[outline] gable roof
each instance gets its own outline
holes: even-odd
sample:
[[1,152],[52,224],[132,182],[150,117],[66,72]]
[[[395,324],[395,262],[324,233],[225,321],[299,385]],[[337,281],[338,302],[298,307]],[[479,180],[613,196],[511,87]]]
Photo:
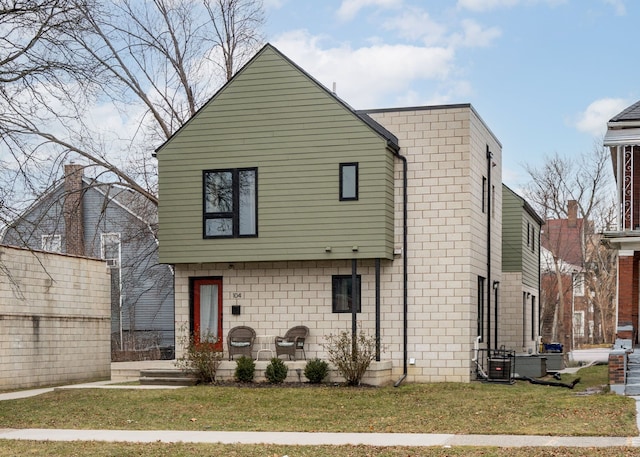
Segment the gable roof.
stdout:
[[[102,195],[105,200],[116,205],[146,225],[157,223],[157,214],[152,215],[153,220],[149,220],[134,209],[139,204],[144,204],[147,200],[136,192],[128,188],[117,185],[119,184],[101,182],[97,180],[83,176],[81,181],[86,187],[85,192],[89,190],[94,190]],[[64,195],[64,176],[60,181],[56,182],[45,191],[12,221],[5,226],[0,231],[0,240],[3,239],[7,231],[14,226],[27,215],[34,211],[48,199],[60,192]]]
[[228,81],[206,102],[199,108],[195,114],[158,147],[154,150],[156,154],[181,131],[206,107],[210,104],[241,74],[259,58],[263,54],[268,50],[275,53],[302,74],[356,117],[387,142],[387,146],[395,152],[400,150],[398,138],[364,112],[358,112],[313,77],[271,44],[267,43],[263,48],[256,53],[241,69],[236,72],[232,78]]
[[609,122],[634,121],[640,120],[640,100],[634,104],[626,108],[615,116],[611,118]]
[[541,226],[545,224],[545,222],[542,217],[540,217],[530,204],[522,197],[505,184],[503,183],[503,189],[507,190],[513,197],[520,201],[524,210]]

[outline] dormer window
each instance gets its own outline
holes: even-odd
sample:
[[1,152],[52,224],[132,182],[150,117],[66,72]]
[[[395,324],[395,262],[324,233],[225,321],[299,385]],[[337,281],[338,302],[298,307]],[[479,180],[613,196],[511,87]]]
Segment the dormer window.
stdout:
[[249,237],[257,236],[257,168],[242,169],[208,170],[203,172],[203,201],[204,205],[203,218],[203,238],[226,238]]

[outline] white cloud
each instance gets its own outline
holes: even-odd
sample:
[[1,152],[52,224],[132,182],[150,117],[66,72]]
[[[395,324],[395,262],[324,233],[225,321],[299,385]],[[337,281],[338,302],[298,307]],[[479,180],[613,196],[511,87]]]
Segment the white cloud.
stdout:
[[337,15],[340,20],[347,21],[353,19],[361,9],[372,6],[386,8],[393,8],[401,6],[404,0],[343,0],[337,12]]
[[[538,3],[546,3],[552,7],[567,2],[567,0],[458,0],[457,5],[459,9],[465,9],[478,12],[483,12],[503,8],[509,8],[521,4],[530,5],[534,5]],[[604,0],[610,2],[617,2],[622,0]]]
[[606,4],[608,4],[612,6],[618,16],[622,16],[626,15],[626,7],[623,1],[624,0],[604,0]]
[[383,27],[387,30],[395,31],[403,38],[411,40],[422,40],[427,44],[434,44],[439,42],[444,38],[447,28],[443,25],[433,20],[426,11],[416,8],[406,9],[400,14],[387,20],[383,23]]
[[265,10],[269,11],[271,10],[275,10],[279,9],[283,7],[285,3],[285,0],[263,0],[263,3]]
[[510,7],[517,5],[521,0],[458,0],[458,8],[462,9],[466,9],[479,12],[492,10],[497,8]]
[[484,28],[474,20],[466,19],[461,22],[462,28],[462,34],[453,35],[452,44],[467,47],[488,47],[496,39],[500,37],[502,33],[500,29],[496,27]]
[[587,133],[595,137],[603,135],[606,130],[607,122],[614,116],[630,105],[628,100],[616,98],[605,98],[594,101],[590,104],[585,111],[579,114],[575,123],[576,127],[579,131]]
[[[392,100],[396,101],[405,97],[416,99],[414,86],[421,83],[446,81],[453,68],[454,53],[452,49],[441,47],[425,47],[406,45],[375,45],[353,49],[347,45],[325,49],[321,47],[321,38],[312,36],[305,31],[294,31],[280,36],[274,41],[274,45],[311,75],[329,89],[336,82],[338,95],[356,109],[375,108]],[[424,99],[429,95],[425,94],[421,97]]]

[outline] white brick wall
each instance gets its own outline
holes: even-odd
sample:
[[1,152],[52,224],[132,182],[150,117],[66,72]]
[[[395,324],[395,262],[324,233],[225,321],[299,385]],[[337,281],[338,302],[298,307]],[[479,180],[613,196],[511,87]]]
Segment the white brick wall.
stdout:
[[71,382],[110,378],[110,277],[103,261],[0,246],[0,389],[22,388]]
[[[469,381],[472,377],[473,343],[477,335],[477,276],[487,277],[487,214],[482,212],[482,178],[487,172],[486,146],[494,153],[491,183],[495,186],[495,212],[492,218],[492,245],[491,280],[501,281],[501,146],[472,109],[466,106],[377,112],[370,115],[398,137],[401,151],[408,161],[408,357],[416,363],[408,367],[408,382]],[[351,315],[331,313],[331,275],[351,273],[351,261],[329,262],[244,263],[242,264],[176,265],[176,331],[189,322],[189,277],[223,276],[223,333],[237,325],[250,325],[260,334],[282,334],[291,326],[303,324],[310,328],[307,358],[324,357],[323,343],[325,334],[351,328]],[[400,377],[403,371],[403,320],[402,257],[391,261],[381,260],[381,341],[384,348],[381,360],[392,360],[394,377]],[[362,312],[357,319],[372,336],[375,324],[374,301],[375,272],[373,260],[358,262],[358,273],[362,275]],[[396,186],[395,247],[402,247],[402,163],[396,159]],[[241,305],[241,316],[232,316],[231,305]],[[234,294],[241,294],[242,298],[233,299]]]

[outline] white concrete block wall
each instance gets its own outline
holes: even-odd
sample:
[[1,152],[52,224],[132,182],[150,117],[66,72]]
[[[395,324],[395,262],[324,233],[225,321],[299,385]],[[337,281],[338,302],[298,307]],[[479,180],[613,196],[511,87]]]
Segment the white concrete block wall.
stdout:
[[2,269],[0,284],[0,389],[22,388],[98,379],[109,379],[110,373],[110,275],[103,261],[49,253],[35,252],[0,245],[0,262]]
[[[501,281],[501,146],[470,106],[459,106],[376,112],[369,114],[398,137],[401,151],[408,161],[408,254],[408,297],[408,357],[416,362],[408,367],[408,382],[468,382],[472,377],[473,344],[477,334],[477,277],[487,277],[487,214],[482,211],[482,176],[487,174],[486,146],[494,153],[492,172],[495,210],[492,219],[492,281]],[[189,277],[223,276],[224,334],[234,325],[251,325],[259,334],[282,334],[291,326],[303,324],[310,328],[307,358],[324,357],[323,337],[331,332],[351,329],[351,315],[331,313],[331,275],[351,273],[351,261],[244,264],[176,265],[176,330],[189,327]],[[403,319],[402,258],[398,257],[392,261],[382,260],[381,265],[381,339],[384,350],[382,360],[392,360],[394,377],[401,377],[403,370]],[[375,325],[374,302],[374,260],[358,261],[358,273],[362,275],[362,312],[358,314],[358,320],[366,331],[373,335]],[[395,247],[402,247],[402,164],[396,159],[395,220]],[[241,305],[241,316],[231,316],[231,305]],[[233,299],[234,294],[241,294],[242,298]]]
[[[537,324],[538,318],[538,304],[537,289],[523,286],[522,272],[503,273],[503,281],[501,285],[500,305],[500,344],[504,345],[507,349],[516,351],[516,353],[525,354],[538,352],[537,343],[539,332]],[[534,324],[532,327],[532,306],[533,308],[533,320]],[[531,297],[535,297],[535,304],[534,304]]]

